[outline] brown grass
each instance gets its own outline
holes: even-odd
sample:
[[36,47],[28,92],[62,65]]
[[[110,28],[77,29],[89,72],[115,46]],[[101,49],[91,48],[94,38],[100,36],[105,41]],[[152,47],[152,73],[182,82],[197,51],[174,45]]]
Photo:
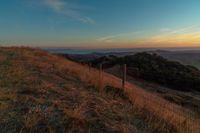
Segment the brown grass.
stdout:
[[[172,131],[182,133],[198,133],[200,130],[200,125],[199,120],[196,120],[187,113],[187,110],[183,110],[180,106],[175,105],[167,101],[156,95],[154,95],[135,85],[127,82],[124,92],[128,96],[134,107],[134,110],[139,112],[145,118],[148,123],[153,123],[155,127],[160,128],[165,128],[167,127],[166,131],[170,132]],[[57,75],[66,77],[62,75],[73,75],[83,81],[96,87],[96,88],[100,88],[100,91],[104,91],[101,89],[108,85],[118,88],[122,88],[121,79],[120,79],[110,74],[103,72],[102,75],[103,75],[102,82],[99,82],[100,78],[98,69],[91,69],[87,66],[76,63],[65,59],[61,57],[50,54],[41,50],[36,49],[24,48],[14,48],[23,53],[22,59],[26,61],[26,65],[37,64],[38,69],[46,73],[51,73],[51,69],[57,70]],[[22,71],[23,68],[19,67],[19,70],[13,70],[13,74],[10,78],[13,76],[19,75],[19,79],[23,76],[29,75],[29,73]],[[74,120],[78,114],[82,121],[82,113],[79,108],[73,112]],[[27,118],[27,122],[26,126],[34,126],[29,123],[29,118]],[[49,83],[48,85],[50,89],[56,87]],[[13,48],[7,48],[7,51],[11,50],[12,52]],[[43,60],[44,62],[38,63],[38,60]],[[30,52],[34,53],[36,56],[31,55]],[[17,65],[20,61],[16,61]],[[5,60],[2,57],[1,60]],[[48,68],[46,67],[49,63]],[[65,113],[70,113],[69,111]],[[35,79],[30,79],[33,80]],[[121,129],[124,130],[126,129]]]
[[[189,115],[185,109],[181,108],[181,107],[171,103],[156,95],[154,95],[133,84],[127,83],[126,82],[126,87],[125,92],[128,96],[133,105],[135,106],[143,112],[147,115],[146,118],[149,122],[153,122],[158,128],[164,126],[162,125],[167,124],[169,125],[176,131],[180,133],[188,132],[193,133],[198,133],[200,130],[200,125],[199,120],[196,120]],[[89,83],[97,87],[99,87],[99,71],[95,69],[89,69],[89,67],[84,65],[79,64],[68,60],[64,61],[65,60],[59,57],[53,56],[53,58],[55,58],[57,64],[59,64],[59,68],[57,69],[62,69],[74,75],[79,77],[80,79]],[[103,86],[109,85],[114,87],[121,88],[121,79],[107,73],[103,72]]]

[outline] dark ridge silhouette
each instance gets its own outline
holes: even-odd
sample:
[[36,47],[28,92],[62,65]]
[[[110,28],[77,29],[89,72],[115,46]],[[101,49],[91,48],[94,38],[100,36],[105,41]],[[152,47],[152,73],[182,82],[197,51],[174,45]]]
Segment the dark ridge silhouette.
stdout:
[[90,62],[93,66],[97,66],[102,63],[104,68],[109,68],[114,66],[118,64],[122,65],[123,63],[127,64],[127,71],[128,75],[138,78],[147,80],[155,82],[165,86],[170,87],[177,90],[186,91],[190,91],[194,90],[196,91],[200,91],[200,72],[196,67],[188,65],[184,65],[180,63],[175,61],[171,61],[160,56],[156,54],[151,54],[145,52],[141,53],[138,53],[134,55],[130,55],[123,57],[109,56],[105,56],[94,60]]

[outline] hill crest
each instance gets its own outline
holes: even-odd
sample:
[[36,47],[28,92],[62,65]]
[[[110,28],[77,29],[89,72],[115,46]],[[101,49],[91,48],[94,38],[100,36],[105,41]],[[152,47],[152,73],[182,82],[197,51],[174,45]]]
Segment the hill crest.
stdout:
[[[133,126],[128,127],[126,114],[133,114],[128,112],[139,112],[140,117],[139,121],[144,121],[146,126],[146,130],[151,131],[150,129],[157,131],[170,132],[168,131],[180,132],[184,130],[184,128],[176,125],[185,123],[185,125],[190,127],[187,130],[195,130],[189,126],[191,125],[197,129],[193,119],[185,122],[186,118],[186,114],[180,110],[181,108],[169,103],[161,98],[145,91],[133,84],[127,83],[125,90],[120,91],[121,81],[119,78],[104,72],[103,89],[99,89],[99,72],[95,68],[90,69],[86,66],[67,60],[63,58],[38,49],[26,48],[0,48],[0,68],[1,72],[0,77],[0,102],[1,100],[0,109],[2,110],[0,114],[1,120],[1,130],[6,130],[13,126],[15,130],[20,130],[24,132],[32,130],[47,131],[53,131],[58,132],[64,129],[71,131],[88,132],[89,129],[93,133],[95,129],[101,130],[99,129],[105,130],[105,132],[128,132],[134,130],[140,130],[140,128],[137,129],[133,121]],[[92,126],[93,121],[86,114],[88,108],[92,116],[91,118],[96,118],[96,124]],[[117,102],[117,112],[108,112],[114,110],[109,107],[116,107],[115,102]],[[121,122],[122,127],[116,124],[112,126],[112,122]],[[128,99],[120,98],[121,94],[125,95]],[[113,97],[110,103],[108,100],[110,97]],[[99,108],[98,109],[94,107],[98,103]],[[156,123],[157,119],[161,121],[159,124]],[[111,93],[108,91],[115,87]],[[55,120],[55,116],[60,119]],[[60,123],[62,118],[64,123]],[[167,127],[165,128],[160,128],[160,126]],[[123,108],[119,109],[121,104]],[[127,121],[124,123],[121,119]],[[45,128],[41,128],[42,124]],[[103,122],[98,119],[103,119]],[[152,124],[152,127],[147,126]],[[93,100],[96,103],[92,103]],[[127,106],[122,105],[127,104]],[[110,119],[105,119],[107,117]]]

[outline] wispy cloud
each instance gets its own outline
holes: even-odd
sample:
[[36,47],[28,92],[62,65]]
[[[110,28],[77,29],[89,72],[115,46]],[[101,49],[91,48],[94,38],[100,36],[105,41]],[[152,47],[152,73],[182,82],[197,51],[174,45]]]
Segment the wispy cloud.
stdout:
[[160,31],[167,35],[177,34],[189,32],[196,30],[198,27],[199,29],[199,25],[190,25],[192,26],[188,26],[176,29],[164,28],[160,29]]
[[[134,38],[134,35],[136,35],[140,33],[141,33],[141,31],[139,32],[129,32],[116,34],[107,36],[101,37],[95,40],[99,42],[111,43],[116,41],[119,42],[119,40],[123,40],[128,38],[127,37],[130,39],[129,37]],[[126,41],[128,41],[127,39]]]
[[118,44],[122,45],[123,44],[127,44],[127,46],[132,46],[137,47],[135,46],[142,47],[165,47],[184,46],[199,46],[200,42],[200,25],[190,25],[192,26],[187,26],[179,28],[164,28],[157,30],[151,31],[145,30],[147,31],[130,32],[115,34],[101,37],[97,39],[96,40],[96,41],[101,43],[102,44],[106,43],[104,44],[110,43],[110,45],[114,44]]
[[51,8],[55,11],[57,12],[61,12],[64,8],[65,7],[65,3],[60,1],[61,0],[45,0],[45,4]]
[[160,31],[159,33],[152,36],[147,37],[142,40],[140,40],[140,43],[144,43],[149,44],[147,43],[160,44],[175,44],[173,45],[180,44],[198,44],[196,43],[200,44],[200,26],[198,25],[191,25],[193,26],[188,26],[176,29],[172,29],[166,28],[160,29]]
[[58,0],[44,0],[44,5],[53,10],[54,12],[62,14],[66,16],[74,19],[84,23],[94,24],[96,22],[93,19],[87,16],[82,15],[79,10],[81,9],[81,6],[78,5],[74,6],[76,5],[71,5],[68,1]]

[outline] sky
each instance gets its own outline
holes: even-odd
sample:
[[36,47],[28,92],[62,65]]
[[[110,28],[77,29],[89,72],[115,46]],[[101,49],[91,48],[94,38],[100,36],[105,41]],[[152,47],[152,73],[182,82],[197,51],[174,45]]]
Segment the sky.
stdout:
[[0,0],[0,45],[5,46],[22,46],[45,47],[77,47],[86,48],[119,48],[170,47],[200,47],[200,0]]

